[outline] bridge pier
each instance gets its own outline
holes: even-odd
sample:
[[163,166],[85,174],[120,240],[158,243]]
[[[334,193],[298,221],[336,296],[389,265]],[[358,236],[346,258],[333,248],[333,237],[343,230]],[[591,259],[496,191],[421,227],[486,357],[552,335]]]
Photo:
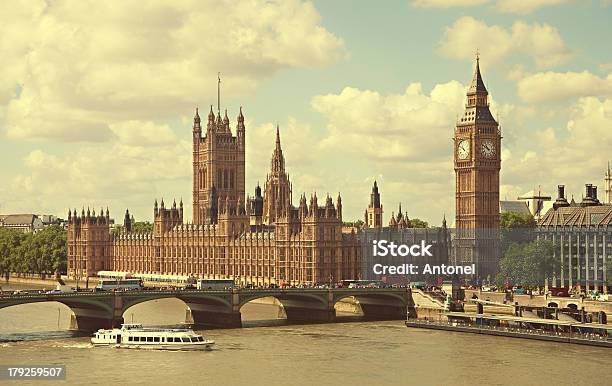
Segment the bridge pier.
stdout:
[[197,327],[220,328],[238,328],[242,327],[241,316],[241,312],[229,312],[207,311],[203,311],[188,309],[187,314],[186,323],[191,323]]
[[364,318],[368,320],[402,320],[406,319],[407,313],[406,307],[400,307],[384,305],[376,304],[366,304],[360,303],[364,314]]
[[283,303],[284,308],[287,316],[287,321],[294,323],[324,323],[331,322],[335,321],[336,315],[335,309],[320,309],[303,307],[287,306]]
[[233,307],[228,307],[219,305],[195,303],[189,302],[186,317],[186,322],[194,324],[196,326],[214,328],[238,328],[242,327],[241,312]]
[[359,296],[355,296],[361,307],[366,320],[404,320],[407,316],[407,305],[393,300],[383,299],[379,297]]
[[102,329],[119,328],[124,321],[124,317],[114,318],[108,318],[92,316],[81,315],[77,315],[73,314],[71,317],[70,326],[70,330],[76,330],[84,332],[93,332]]

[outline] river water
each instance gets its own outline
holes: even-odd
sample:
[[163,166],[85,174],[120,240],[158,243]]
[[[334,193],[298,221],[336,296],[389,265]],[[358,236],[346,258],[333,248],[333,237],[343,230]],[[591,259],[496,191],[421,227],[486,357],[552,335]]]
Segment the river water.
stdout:
[[[203,331],[204,336],[216,341],[215,349],[208,352],[175,352],[94,348],[89,346],[89,336],[79,336],[67,331],[71,314],[67,307],[58,303],[40,303],[0,309],[0,365],[36,365],[65,364],[67,369],[67,381],[54,381],[58,383],[93,385],[125,384],[178,385],[395,385],[421,384],[442,385],[548,384],[597,385],[612,384],[611,355],[610,349],[538,341],[406,328],[401,321],[340,323],[311,325],[284,325],[277,306],[265,304],[246,304],[242,310],[243,320],[247,328]],[[137,305],[128,310],[124,316],[126,321],[140,322],[146,325],[166,325],[184,321],[185,305],[177,300],[165,299]]]

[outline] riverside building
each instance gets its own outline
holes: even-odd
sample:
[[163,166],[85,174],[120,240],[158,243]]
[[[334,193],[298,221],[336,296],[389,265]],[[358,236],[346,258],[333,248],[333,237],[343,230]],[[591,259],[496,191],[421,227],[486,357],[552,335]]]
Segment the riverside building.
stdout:
[[98,212],[82,209],[79,215],[76,210],[68,212],[68,273],[70,277],[82,278],[95,275],[101,270],[174,275],[188,275],[203,278],[230,278],[243,285],[251,284],[260,286],[326,282],[357,278],[360,271],[360,245],[355,231],[342,232],[342,200],[339,193],[335,201],[329,196],[323,198],[321,204],[316,193],[310,196],[300,195],[298,207],[292,205],[292,187],[286,172],[279,131],[277,126],[275,145],[263,193],[257,185],[254,198],[245,198],[245,147],[246,129],[241,108],[234,135],[227,114],[222,118],[218,109],[216,117],[211,106],[206,126],[202,127],[197,108],[193,122],[193,223],[185,223],[183,201],[166,206],[163,199],[153,207],[153,232],[133,233],[129,211],[126,211],[123,230],[112,234],[109,227],[111,221],[108,210]]
[[558,196],[551,209],[546,213],[538,223],[536,231],[539,238],[550,240],[556,245],[555,256],[558,261],[560,269],[552,276],[552,285],[556,287],[578,287],[589,290],[593,289],[606,292],[612,278],[607,277],[606,269],[612,262],[612,205],[601,203],[597,196],[597,187],[586,183],[586,194],[581,203],[577,203],[572,199],[569,203],[565,196],[565,185],[558,185]]

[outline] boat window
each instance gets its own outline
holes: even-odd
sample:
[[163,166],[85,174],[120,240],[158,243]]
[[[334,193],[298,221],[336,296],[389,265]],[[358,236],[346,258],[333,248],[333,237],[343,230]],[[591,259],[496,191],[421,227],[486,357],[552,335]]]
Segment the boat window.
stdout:
[[132,337],[130,337],[132,336],[128,337],[127,341],[128,339],[128,342],[132,342]]
[[155,342],[160,342],[160,337],[154,337],[153,340]]
[[181,340],[183,342],[190,342],[189,338],[185,337],[182,337]]
[[203,342],[204,340],[202,336],[199,336],[198,339],[200,342]]
[[165,337],[161,337],[161,342],[166,342],[166,338]]
[[191,337],[191,342],[198,342],[198,341],[197,337]]
[[147,338],[147,342],[153,342],[153,337],[147,337],[146,340]]

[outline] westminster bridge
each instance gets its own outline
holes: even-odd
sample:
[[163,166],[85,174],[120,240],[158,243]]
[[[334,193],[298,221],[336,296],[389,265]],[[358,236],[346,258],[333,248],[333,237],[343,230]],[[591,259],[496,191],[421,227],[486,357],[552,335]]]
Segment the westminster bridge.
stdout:
[[145,290],[34,294],[12,295],[0,297],[0,309],[24,304],[55,301],[68,306],[74,314],[72,328],[84,331],[94,331],[100,328],[118,327],[124,321],[123,316],[127,309],[138,304],[159,299],[174,298],[183,301],[187,307],[187,321],[197,326],[224,328],[234,328],[242,326],[240,307],[253,300],[268,297],[276,298],[284,308],[288,321],[294,323],[319,323],[334,322],[336,318],[335,304],[343,299],[354,297],[360,305],[365,320],[404,320],[409,309],[414,308],[410,288],[323,288],[293,289],[234,289],[225,290],[186,290],[182,289],[164,290]]

